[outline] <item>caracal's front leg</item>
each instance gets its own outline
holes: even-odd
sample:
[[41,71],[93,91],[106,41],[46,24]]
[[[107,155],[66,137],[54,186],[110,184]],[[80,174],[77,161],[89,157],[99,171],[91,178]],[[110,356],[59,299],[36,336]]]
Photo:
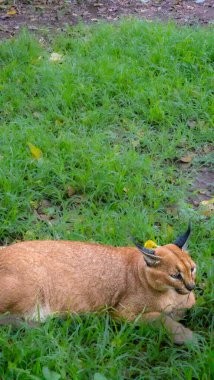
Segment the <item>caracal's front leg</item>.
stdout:
[[194,338],[193,332],[189,329],[185,327],[180,323],[172,319],[171,317],[159,312],[152,312],[148,313],[142,314],[141,320],[149,322],[147,323],[160,323],[165,326],[165,327],[172,337],[175,344],[181,345],[182,344],[188,341],[192,341]]
[[[146,321],[147,323],[163,325],[172,337],[174,343],[180,345],[188,341],[192,341],[194,338],[193,332],[190,329],[186,328],[180,323],[176,321],[169,316],[163,313],[159,312],[145,312],[140,315],[140,320],[142,321]],[[121,307],[117,309],[113,315],[114,317],[119,318],[123,318],[132,321],[139,317],[139,315],[136,314],[129,309],[124,306],[119,305]]]

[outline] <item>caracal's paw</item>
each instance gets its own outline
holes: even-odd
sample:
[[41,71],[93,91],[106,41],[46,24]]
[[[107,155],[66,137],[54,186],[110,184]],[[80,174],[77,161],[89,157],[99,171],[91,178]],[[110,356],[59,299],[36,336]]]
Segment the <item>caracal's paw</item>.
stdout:
[[173,329],[172,333],[172,337],[175,344],[180,345],[187,343],[194,342],[196,341],[196,338],[193,332],[189,329],[184,327],[185,326],[180,325],[180,326]]

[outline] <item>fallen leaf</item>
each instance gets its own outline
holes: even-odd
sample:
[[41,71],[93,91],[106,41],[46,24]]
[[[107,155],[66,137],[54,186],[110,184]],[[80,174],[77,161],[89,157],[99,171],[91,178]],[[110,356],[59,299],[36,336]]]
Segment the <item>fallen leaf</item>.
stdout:
[[72,186],[68,186],[67,189],[67,193],[69,198],[73,196],[75,194],[75,190]]
[[[173,205],[169,206],[166,208],[167,214],[174,215],[177,213],[177,207],[176,205]],[[169,234],[171,234],[172,230],[171,232],[169,227],[173,228],[170,226],[169,225],[168,230]]]
[[129,189],[126,187],[124,187],[123,190],[125,193],[128,193]]
[[203,205],[214,205],[214,198],[212,198],[208,200],[204,200],[200,203]]
[[179,162],[186,163],[190,163],[192,160],[194,156],[193,154],[189,154],[189,155],[184,156],[179,159]]
[[39,43],[43,46],[45,46],[45,41],[44,37],[42,37],[39,39]]
[[55,120],[55,125],[57,126],[61,126],[63,123],[63,121],[58,119]]
[[51,224],[50,221],[50,217],[48,215],[39,213],[35,210],[34,209],[34,214],[37,218],[38,219],[44,221],[45,221]]
[[158,247],[156,243],[155,242],[151,240],[147,240],[144,245],[145,248],[150,249],[157,248]]
[[34,25],[28,25],[28,28],[33,31],[34,30],[38,30],[38,28]]
[[51,53],[51,55],[49,59],[49,61],[54,62],[62,62],[63,58],[63,56],[61,54],[57,53],[53,53],[55,52]]
[[12,7],[7,11],[7,15],[11,15],[9,16],[13,15],[16,15],[17,13],[16,9],[13,7]]
[[214,213],[214,198],[212,198],[208,200],[204,200],[200,202],[200,213],[205,216],[209,216],[208,217],[213,215]]
[[42,200],[41,200],[37,206],[37,211],[40,213],[45,213],[46,211],[46,209],[51,208],[51,204],[50,200],[44,199]]
[[214,213],[214,205],[208,205],[210,206],[205,209],[201,210],[201,214],[208,217],[212,216]]
[[144,136],[145,134],[146,133],[142,130],[140,130],[137,132],[137,136],[140,137]]
[[38,112],[34,112],[33,115],[35,118],[39,119],[41,116],[42,115]]
[[209,195],[208,193],[207,195],[207,190],[201,189],[198,190],[199,194],[204,195],[210,196]]
[[36,208],[38,207],[38,201],[36,200],[31,200],[30,203],[31,207]]
[[195,128],[196,124],[196,121],[194,120],[188,120],[187,124],[189,128],[193,128],[191,129]]
[[132,144],[133,148],[136,148],[140,146],[140,141],[138,140],[133,140],[131,144]]
[[42,151],[37,147],[32,144],[33,143],[28,142],[27,144],[33,157],[34,158],[38,160],[42,157]]
[[205,154],[206,154],[210,153],[213,149],[213,147],[210,143],[210,146],[209,144],[205,144],[202,149]]

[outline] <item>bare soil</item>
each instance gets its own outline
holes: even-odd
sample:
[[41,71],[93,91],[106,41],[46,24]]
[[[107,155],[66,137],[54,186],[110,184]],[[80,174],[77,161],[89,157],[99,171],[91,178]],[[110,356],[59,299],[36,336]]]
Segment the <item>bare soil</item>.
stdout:
[[214,0],[57,0],[26,0],[22,1],[10,0],[0,0],[0,38],[13,36],[20,28],[25,27],[31,30],[37,30],[43,28],[49,30],[63,30],[66,25],[74,25],[81,21],[87,23],[96,22],[100,20],[114,21],[125,16],[135,16],[143,19],[152,20],[156,19],[163,20],[168,20],[172,19],[181,24],[193,24],[197,23],[204,24],[208,24],[214,22]]
[[[191,176],[195,175],[192,181],[189,194],[188,201],[192,204],[194,208],[198,208],[203,201],[208,201],[212,199],[213,199],[214,193],[214,171],[212,167],[210,167],[204,166],[206,167],[202,167],[199,171],[195,173],[191,173]],[[212,206],[207,206],[207,213],[209,214],[213,214],[213,206],[211,205]]]

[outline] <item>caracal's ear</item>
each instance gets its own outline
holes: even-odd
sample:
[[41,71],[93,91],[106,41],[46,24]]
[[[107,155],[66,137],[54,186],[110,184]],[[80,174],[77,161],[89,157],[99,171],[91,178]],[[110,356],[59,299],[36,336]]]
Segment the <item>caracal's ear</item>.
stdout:
[[132,241],[133,241],[135,245],[138,249],[144,256],[145,261],[148,266],[155,266],[159,264],[161,260],[161,257],[155,254],[155,251],[151,249],[148,249],[141,245],[132,237]]
[[191,222],[189,222],[188,228],[186,232],[183,235],[179,236],[173,244],[174,244],[178,247],[183,250],[186,250],[188,245],[188,240],[191,233]]

